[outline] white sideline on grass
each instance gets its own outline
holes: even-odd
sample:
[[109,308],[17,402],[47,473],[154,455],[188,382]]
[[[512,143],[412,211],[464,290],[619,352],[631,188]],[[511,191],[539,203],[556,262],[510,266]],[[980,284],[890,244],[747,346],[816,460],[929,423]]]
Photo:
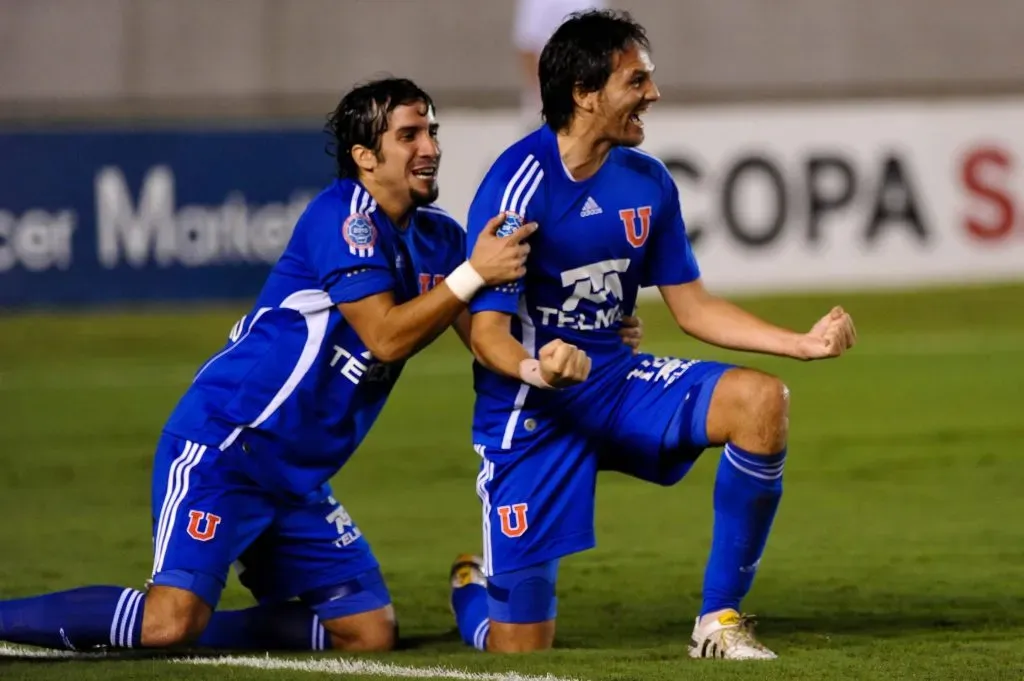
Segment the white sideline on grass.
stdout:
[[[252,655],[247,656],[193,657],[166,658],[169,663],[209,666],[219,666],[249,668],[267,671],[285,670],[325,674],[413,678],[441,678],[465,681],[579,681],[572,678],[554,676],[550,674],[541,676],[507,672],[482,673],[439,666],[427,667],[404,666],[368,660],[348,659],[334,657],[299,659]],[[96,658],[97,654],[78,653],[70,651],[53,650],[15,646],[0,642],[0,657],[39,658],[48,659],[80,658],[85,659]],[[115,652],[110,659],[118,659]]]
[[575,681],[579,680],[548,674],[541,676],[521,674],[514,672],[496,672],[492,673],[472,672],[440,666],[426,667],[411,667],[373,661],[336,658],[314,658],[306,660],[283,658],[247,656],[225,656],[213,658],[180,658],[172,661],[185,664],[257,668],[265,670],[288,670],[345,675],[368,675],[386,677],[429,678],[441,678],[471,681]]

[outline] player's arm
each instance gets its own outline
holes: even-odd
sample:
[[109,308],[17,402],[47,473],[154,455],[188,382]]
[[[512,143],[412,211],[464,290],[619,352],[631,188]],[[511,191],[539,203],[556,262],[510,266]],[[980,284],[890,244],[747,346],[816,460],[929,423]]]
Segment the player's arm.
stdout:
[[850,317],[840,308],[835,308],[815,325],[809,333],[803,334],[774,325],[707,291],[701,279],[700,270],[685,230],[677,188],[666,172],[664,200],[652,229],[645,270],[644,285],[657,287],[680,328],[689,335],[711,344],[729,349],[764,353],[801,359],[810,359],[837,356],[854,343],[856,335]]
[[688,283],[660,287],[661,294],[681,329],[689,335],[708,343],[728,349],[763,353],[805,360],[837,356],[855,343],[856,333],[850,316],[837,306],[821,319],[809,333],[801,333],[772,324],[748,312],[736,305],[707,291],[702,281],[698,279]]
[[460,340],[467,349],[472,353],[471,334],[471,329],[472,319],[468,310],[463,310],[456,318],[452,326]]
[[[440,285],[406,303],[398,304],[394,294],[395,283],[393,269],[381,248],[376,248],[376,229],[368,215],[340,215],[328,206],[308,213],[310,239],[307,244],[308,258],[317,273],[321,286],[373,355],[382,362],[392,362],[407,358],[430,342],[453,322],[480,288],[484,286],[516,281],[525,273],[524,264],[529,248],[522,240],[533,228],[511,238],[499,238],[496,233],[504,221],[504,214],[488,219],[474,243],[472,255],[455,269]],[[337,226],[340,217],[344,217],[340,231]]]
[[495,285],[517,280],[525,273],[524,265],[530,247],[522,241],[537,227],[529,224],[515,234],[504,238],[496,235],[506,216],[500,214],[490,220],[477,238],[472,255],[440,284],[428,292],[402,304],[397,304],[392,291],[385,291],[351,302],[338,303],[338,308],[376,359],[386,363],[407,358],[429,343],[453,323],[476,293],[485,285]]
[[592,360],[581,350],[556,338],[541,348],[537,358],[533,358],[525,348],[511,333],[511,315],[500,311],[485,310],[473,314],[470,337],[470,345],[476,359],[483,365],[495,373],[545,389],[561,388],[583,382],[589,375]]

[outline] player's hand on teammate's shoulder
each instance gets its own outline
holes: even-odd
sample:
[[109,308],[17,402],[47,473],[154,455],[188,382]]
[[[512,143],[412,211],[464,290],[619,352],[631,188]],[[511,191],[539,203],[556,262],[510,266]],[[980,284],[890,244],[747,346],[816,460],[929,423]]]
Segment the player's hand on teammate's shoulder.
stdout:
[[555,388],[563,388],[581,383],[588,378],[591,367],[591,360],[585,352],[577,347],[560,340],[556,339],[543,346],[538,354],[542,378],[550,385]]
[[639,351],[643,336],[643,323],[641,318],[637,316],[624,316],[621,321],[621,325],[619,330],[619,334],[625,344],[629,346],[635,354]]
[[836,306],[816,323],[809,332],[801,338],[798,347],[798,355],[801,359],[810,360],[837,357],[855,345],[857,335],[852,318],[842,307]]
[[531,247],[524,240],[537,229],[537,224],[532,222],[518,227],[511,234],[503,235],[498,233],[505,224],[506,214],[503,212],[490,219],[478,237],[469,260],[471,264],[484,280],[487,285],[495,285],[516,281],[526,274],[525,263]]

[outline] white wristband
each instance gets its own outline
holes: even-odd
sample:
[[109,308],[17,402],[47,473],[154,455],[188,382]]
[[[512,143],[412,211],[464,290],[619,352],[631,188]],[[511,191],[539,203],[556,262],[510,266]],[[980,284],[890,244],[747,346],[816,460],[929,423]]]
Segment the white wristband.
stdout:
[[465,261],[452,272],[445,280],[448,286],[455,296],[465,303],[469,303],[480,288],[484,286],[485,282],[483,278],[468,261]]
[[553,389],[553,386],[548,383],[544,380],[541,372],[539,360],[534,358],[528,358],[522,360],[519,366],[519,371],[522,381],[533,386],[544,389]]

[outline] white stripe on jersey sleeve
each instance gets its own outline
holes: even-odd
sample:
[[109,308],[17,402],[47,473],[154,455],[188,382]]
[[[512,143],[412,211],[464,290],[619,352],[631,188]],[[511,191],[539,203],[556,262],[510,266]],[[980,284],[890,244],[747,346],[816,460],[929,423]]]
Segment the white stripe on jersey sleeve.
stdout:
[[[280,308],[296,310],[303,315],[307,328],[307,338],[295,366],[285,382],[259,416],[246,427],[254,428],[266,421],[284,401],[290,397],[313,364],[320,351],[327,328],[330,310],[333,306],[329,296],[324,290],[307,289],[294,292],[281,303]],[[244,428],[239,426],[218,447],[223,451],[232,445]]]

